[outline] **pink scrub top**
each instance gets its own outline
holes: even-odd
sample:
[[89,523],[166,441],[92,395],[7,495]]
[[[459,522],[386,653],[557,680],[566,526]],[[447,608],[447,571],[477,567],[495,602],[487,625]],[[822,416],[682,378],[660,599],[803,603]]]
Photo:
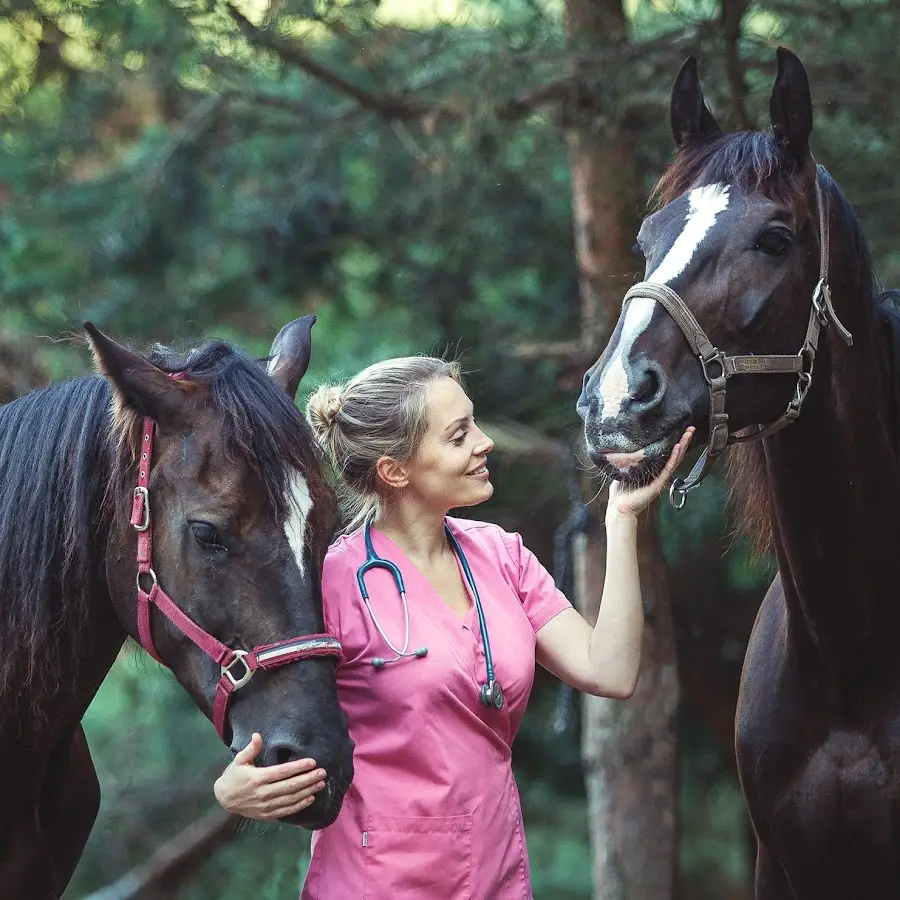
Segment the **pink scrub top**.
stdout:
[[[527,704],[535,672],[536,631],[571,605],[533,554],[523,546],[520,536],[486,523],[447,518],[469,563],[484,609],[496,676],[503,688],[506,703],[501,711],[481,705],[480,689],[486,678],[484,651],[474,602],[463,619],[455,614],[391,539],[372,528],[374,552],[398,565],[405,581],[410,621],[409,651],[427,646],[427,656],[405,658],[376,671],[370,659],[395,656],[379,634],[361,598],[355,574],[366,558],[362,528],[340,539],[328,550],[323,573],[323,601],[326,629],[340,638],[345,654],[336,671],[339,695],[355,745],[355,776],[335,824],[313,834],[311,859],[300,900],[531,900],[528,858],[518,793],[511,767],[511,746]],[[404,634],[403,608],[391,574],[376,568],[365,576],[372,607],[391,643],[402,649]]]

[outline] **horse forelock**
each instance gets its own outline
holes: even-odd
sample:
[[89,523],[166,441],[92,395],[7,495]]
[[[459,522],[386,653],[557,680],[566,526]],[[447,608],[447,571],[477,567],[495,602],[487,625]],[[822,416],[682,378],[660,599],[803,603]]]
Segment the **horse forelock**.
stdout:
[[758,131],[743,131],[730,133],[714,139],[686,144],[680,149],[651,192],[650,205],[652,209],[662,208],[691,189],[718,183],[735,188],[746,194],[758,193],[793,210],[797,219],[808,219],[812,208],[811,184],[814,170],[812,161],[799,169],[789,162],[770,133]]

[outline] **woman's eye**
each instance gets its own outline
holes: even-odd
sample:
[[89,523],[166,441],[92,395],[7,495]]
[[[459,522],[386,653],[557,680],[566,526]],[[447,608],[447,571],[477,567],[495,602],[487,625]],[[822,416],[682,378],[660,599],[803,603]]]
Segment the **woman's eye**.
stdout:
[[202,546],[207,549],[225,550],[219,533],[215,526],[209,523],[201,521],[195,521],[190,524],[191,532],[198,543]]
[[769,256],[776,257],[783,256],[792,243],[792,236],[790,232],[785,229],[773,229],[763,233],[757,240],[755,245],[755,249],[759,250]]
[[456,446],[461,446],[465,440],[469,432],[465,431],[459,435],[453,439],[452,438],[452,443]]

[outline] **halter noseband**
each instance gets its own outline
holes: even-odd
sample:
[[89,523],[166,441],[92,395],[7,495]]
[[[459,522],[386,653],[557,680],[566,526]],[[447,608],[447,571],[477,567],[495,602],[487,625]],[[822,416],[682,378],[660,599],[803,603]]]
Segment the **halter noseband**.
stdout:
[[[853,345],[852,336],[839,320],[833,307],[828,279],[829,247],[829,219],[827,199],[822,189],[817,170],[815,185],[818,211],[820,246],[820,276],[812,295],[812,302],[805,339],[800,351],[793,355],[741,355],[729,356],[713,345],[682,298],[671,288],[664,284],[644,281],[633,286],[625,295],[623,305],[633,298],[646,298],[659,303],[669,314],[681,330],[700,363],[710,394],[709,439],[706,447],[687,477],[674,479],[670,489],[670,501],[677,510],[683,507],[688,493],[697,488],[709,473],[716,459],[728,445],[771,435],[792,422],[798,417],[811,385],[820,329],[831,322],[848,347]],[[777,420],[767,426],[753,426],[744,433],[729,433],[728,416],[725,407],[727,379],[733,376],[750,374],[796,374],[798,379],[794,394],[785,411]]]
[[[220,666],[221,675],[217,685],[213,711],[213,721],[220,738],[224,741],[224,729],[228,704],[232,694],[247,684],[257,669],[273,669],[293,662],[316,657],[342,657],[342,647],[337,638],[327,634],[314,634],[255,647],[248,651],[230,648],[205,631],[181,610],[160,586],[152,566],[152,538],[149,493],[148,489],[154,438],[155,424],[151,418],[144,418],[137,486],[134,490],[131,523],[137,532],[137,603],[139,639],[146,651],[158,662],[165,664],[157,653],[152,639],[151,612],[153,605],[196,646]],[[144,591],[140,580],[145,574],[152,583],[149,593]]]

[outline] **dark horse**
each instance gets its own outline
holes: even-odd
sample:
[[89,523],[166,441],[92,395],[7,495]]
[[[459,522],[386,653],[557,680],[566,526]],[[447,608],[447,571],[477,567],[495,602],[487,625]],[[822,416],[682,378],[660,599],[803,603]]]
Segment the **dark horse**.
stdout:
[[254,730],[263,736],[262,765],[311,756],[329,772],[330,782],[308,809],[291,817],[292,823],[320,828],[335,819],[352,775],[352,746],[337,698],[333,658],[340,646],[322,631],[320,572],[334,522],[335,500],[322,475],[314,437],[292,399],[309,360],[311,316],[284,327],[273,345],[269,370],[232,345],[213,340],[184,355],[160,349],[148,360],[86,325],[99,374],[38,390],[0,409],[0,892],[5,897],[47,899],[60,897],[80,857],[99,806],[99,786],[80,721],[128,635],[135,637],[168,666],[234,752],[247,744]]
[[708,450],[687,481],[675,484],[676,505],[697,485],[725,444],[750,438],[731,452],[731,483],[744,498],[743,513],[773,545],[780,571],[761,605],[747,651],[736,717],[737,758],[742,787],[757,839],[756,896],[762,900],[896,900],[900,894],[900,465],[897,436],[896,315],[889,295],[878,295],[861,224],[838,186],[812,158],[809,147],[813,117],[807,73],[795,55],[781,49],[770,105],[772,131],[723,134],[704,103],[694,61],[687,61],[674,85],[671,112],[678,153],[656,188],[657,210],[644,221],[638,240],[647,259],[645,281],[631,290],[608,347],[586,377],[579,405],[591,457],[607,473],[636,483],[659,471],[669,450],[689,423]]

